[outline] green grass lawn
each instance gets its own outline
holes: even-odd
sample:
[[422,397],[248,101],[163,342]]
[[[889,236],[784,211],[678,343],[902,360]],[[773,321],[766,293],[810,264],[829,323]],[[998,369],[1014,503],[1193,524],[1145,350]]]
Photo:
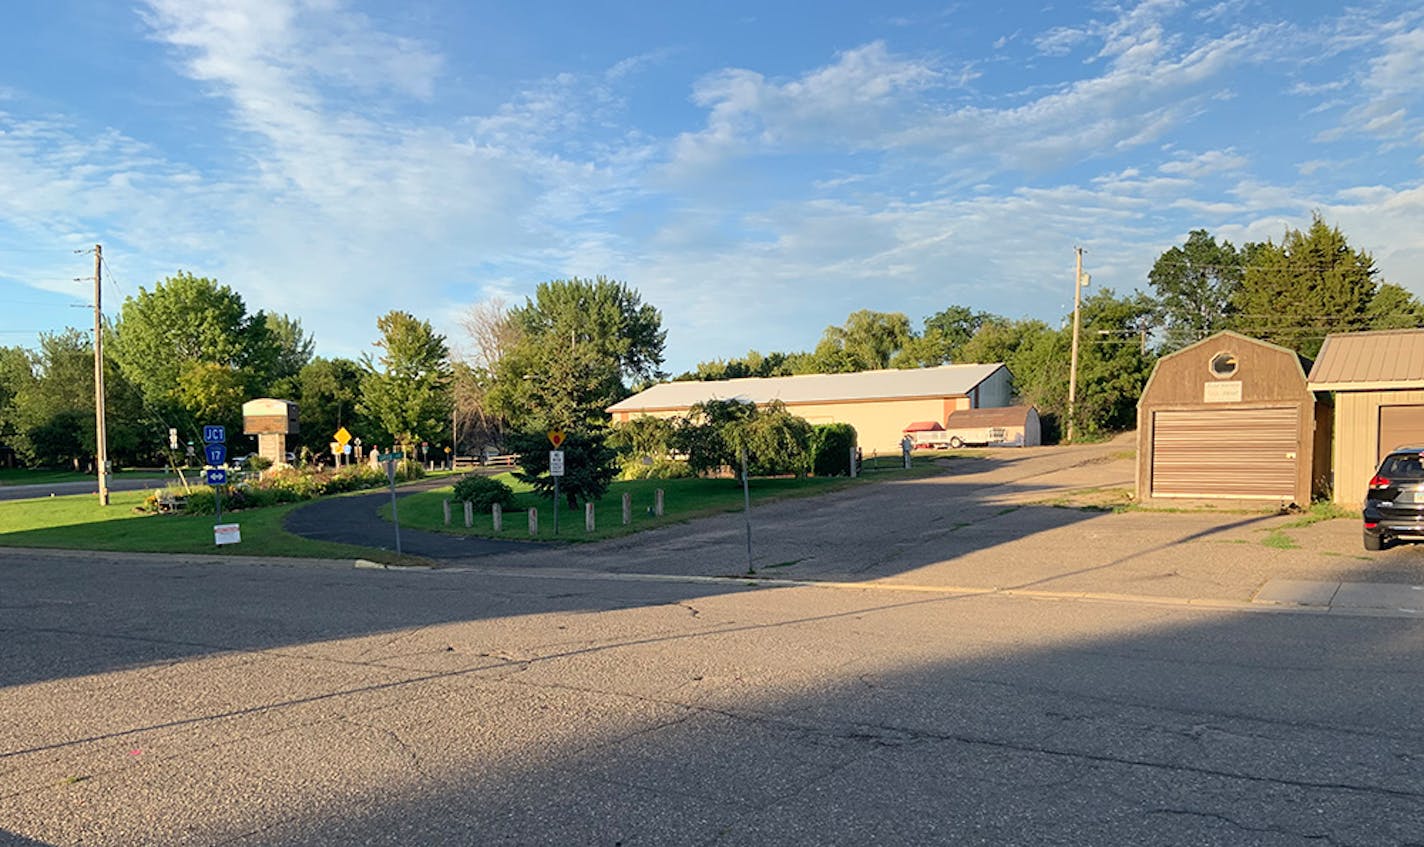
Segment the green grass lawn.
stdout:
[[[572,511],[561,501],[559,538],[574,541],[605,539],[719,513],[743,509],[743,489],[739,480],[690,478],[682,479],[615,481],[606,495],[595,503],[597,529],[586,532],[583,508]],[[529,539],[528,509],[538,510],[539,539],[553,538],[553,504],[533,494],[528,486],[506,473],[496,477],[516,491],[516,507],[505,511],[502,532],[494,533],[492,516],[488,511],[475,513],[473,528],[465,529],[462,502],[451,500],[451,526],[444,526],[442,502],[452,496],[452,488],[440,488],[402,498],[398,505],[401,527],[498,538]],[[913,478],[938,473],[943,469],[921,461],[910,470],[886,471],[854,480],[843,477],[799,478],[754,478],[749,485],[753,505],[786,498],[813,496],[884,480]],[[622,494],[631,494],[632,520],[628,526],[622,525]],[[656,488],[664,490],[664,513],[661,518],[652,514]],[[379,509],[382,517],[390,521],[391,507],[388,503]]]
[[110,507],[101,507],[93,494],[0,502],[0,546],[76,549],[103,551],[181,553],[329,558],[366,558],[381,561],[394,561],[394,555],[358,546],[308,540],[286,532],[281,526],[286,513],[303,504],[291,504],[224,514],[223,522],[240,523],[242,542],[217,548],[213,539],[213,516],[147,515],[133,511],[145,498],[146,492],[113,492]]
[[[0,472],[0,486],[62,483],[71,482],[85,482],[96,481],[96,475],[63,470],[16,468],[2,468]],[[166,474],[162,471],[121,471],[110,476],[115,479],[162,479]]]

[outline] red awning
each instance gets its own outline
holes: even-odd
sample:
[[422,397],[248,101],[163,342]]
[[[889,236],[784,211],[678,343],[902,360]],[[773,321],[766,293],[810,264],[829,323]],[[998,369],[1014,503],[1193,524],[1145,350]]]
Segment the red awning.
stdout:
[[920,421],[909,424],[902,432],[908,433],[913,432],[941,431],[945,428],[937,421]]

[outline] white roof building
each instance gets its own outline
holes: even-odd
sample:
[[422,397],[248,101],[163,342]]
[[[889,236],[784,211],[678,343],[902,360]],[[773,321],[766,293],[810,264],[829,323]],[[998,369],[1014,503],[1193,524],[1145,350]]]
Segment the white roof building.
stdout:
[[707,401],[737,399],[763,405],[778,399],[793,413],[813,423],[843,422],[856,427],[862,448],[885,451],[897,449],[905,426],[914,421],[938,420],[942,425],[956,409],[1008,406],[1011,401],[1011,376],[1003,363],[949,365],[914,369],[893,369],[837,374],[818,374],[711,381],[680,381],[655,385],[606,409],[619,422],[640,415],[667,417],[683,414],[693,405]]

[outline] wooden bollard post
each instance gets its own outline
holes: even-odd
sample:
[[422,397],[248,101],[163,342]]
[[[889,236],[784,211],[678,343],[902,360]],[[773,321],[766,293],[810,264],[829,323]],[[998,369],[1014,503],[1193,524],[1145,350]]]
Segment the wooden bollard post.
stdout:
[[528,511],[529,533],[532,538],[538,535],[538,513],[537,508],[530,508]]
[[495,532],[502,532],[502,508],[500,504],[496,503],[492,505],[492,512],[493,528]]
[[654,514],[658,517],[662,517],[664,513],[664,490],[659,488],[655,490]]
[[473,504],[471,501],[464,501],[464,524],[466,528],[472,528],[473,526],[474,515]]
[[595,529],[595,505],[591,502],[586,502],[585,507],[585,530],[592,533]]
[[451,523],[451,507],[449,499],[445,499],[442,503],[443,519],[444,526],[449,526]]
[[631,493],[625,492],[622,496],[622,525],[626,526],[630,524],[632,515]]

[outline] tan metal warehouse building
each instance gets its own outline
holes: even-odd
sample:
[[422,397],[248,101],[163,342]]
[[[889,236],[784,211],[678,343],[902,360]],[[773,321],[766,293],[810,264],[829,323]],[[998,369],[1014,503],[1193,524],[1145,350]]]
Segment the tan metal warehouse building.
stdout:
[[1311,372],[1308,384],[1315,391],[1335,393],[1334,429],[1333,500],[1343,505],[1361,505],[1368,482],[1380,460],[1390,450],[1401,445],[1424,445],[1424,329],[1409,329],[1328,335]]
[[1232,332],[1222,332],[1158,360],[1138,405],[1137,495],[1140,501],[1172,499],[1227,499],[1309,504],[1313,492],[1324,484],[1328,465],[1330,417],[1327,410],[1317,411],[1318,401],[1306,383],[1307,361],[1291,350]]
[[606,409],[619,423],[641,415],[669,418],[684,415],[692,405],[709,400],[741,399],[762,405],[779,399],[791,412],[814,424],[847,423],[856,428],[859,444],[865,452],[898,452],[905,427],[914,421],[936,421],[943,424],[956,409],[1007,406],[1011,398],[1011,376],[1003,363],[954,365],[904,370],[881,370],[842,374],[820,374],[713,381],[685,381],[657,384]]

